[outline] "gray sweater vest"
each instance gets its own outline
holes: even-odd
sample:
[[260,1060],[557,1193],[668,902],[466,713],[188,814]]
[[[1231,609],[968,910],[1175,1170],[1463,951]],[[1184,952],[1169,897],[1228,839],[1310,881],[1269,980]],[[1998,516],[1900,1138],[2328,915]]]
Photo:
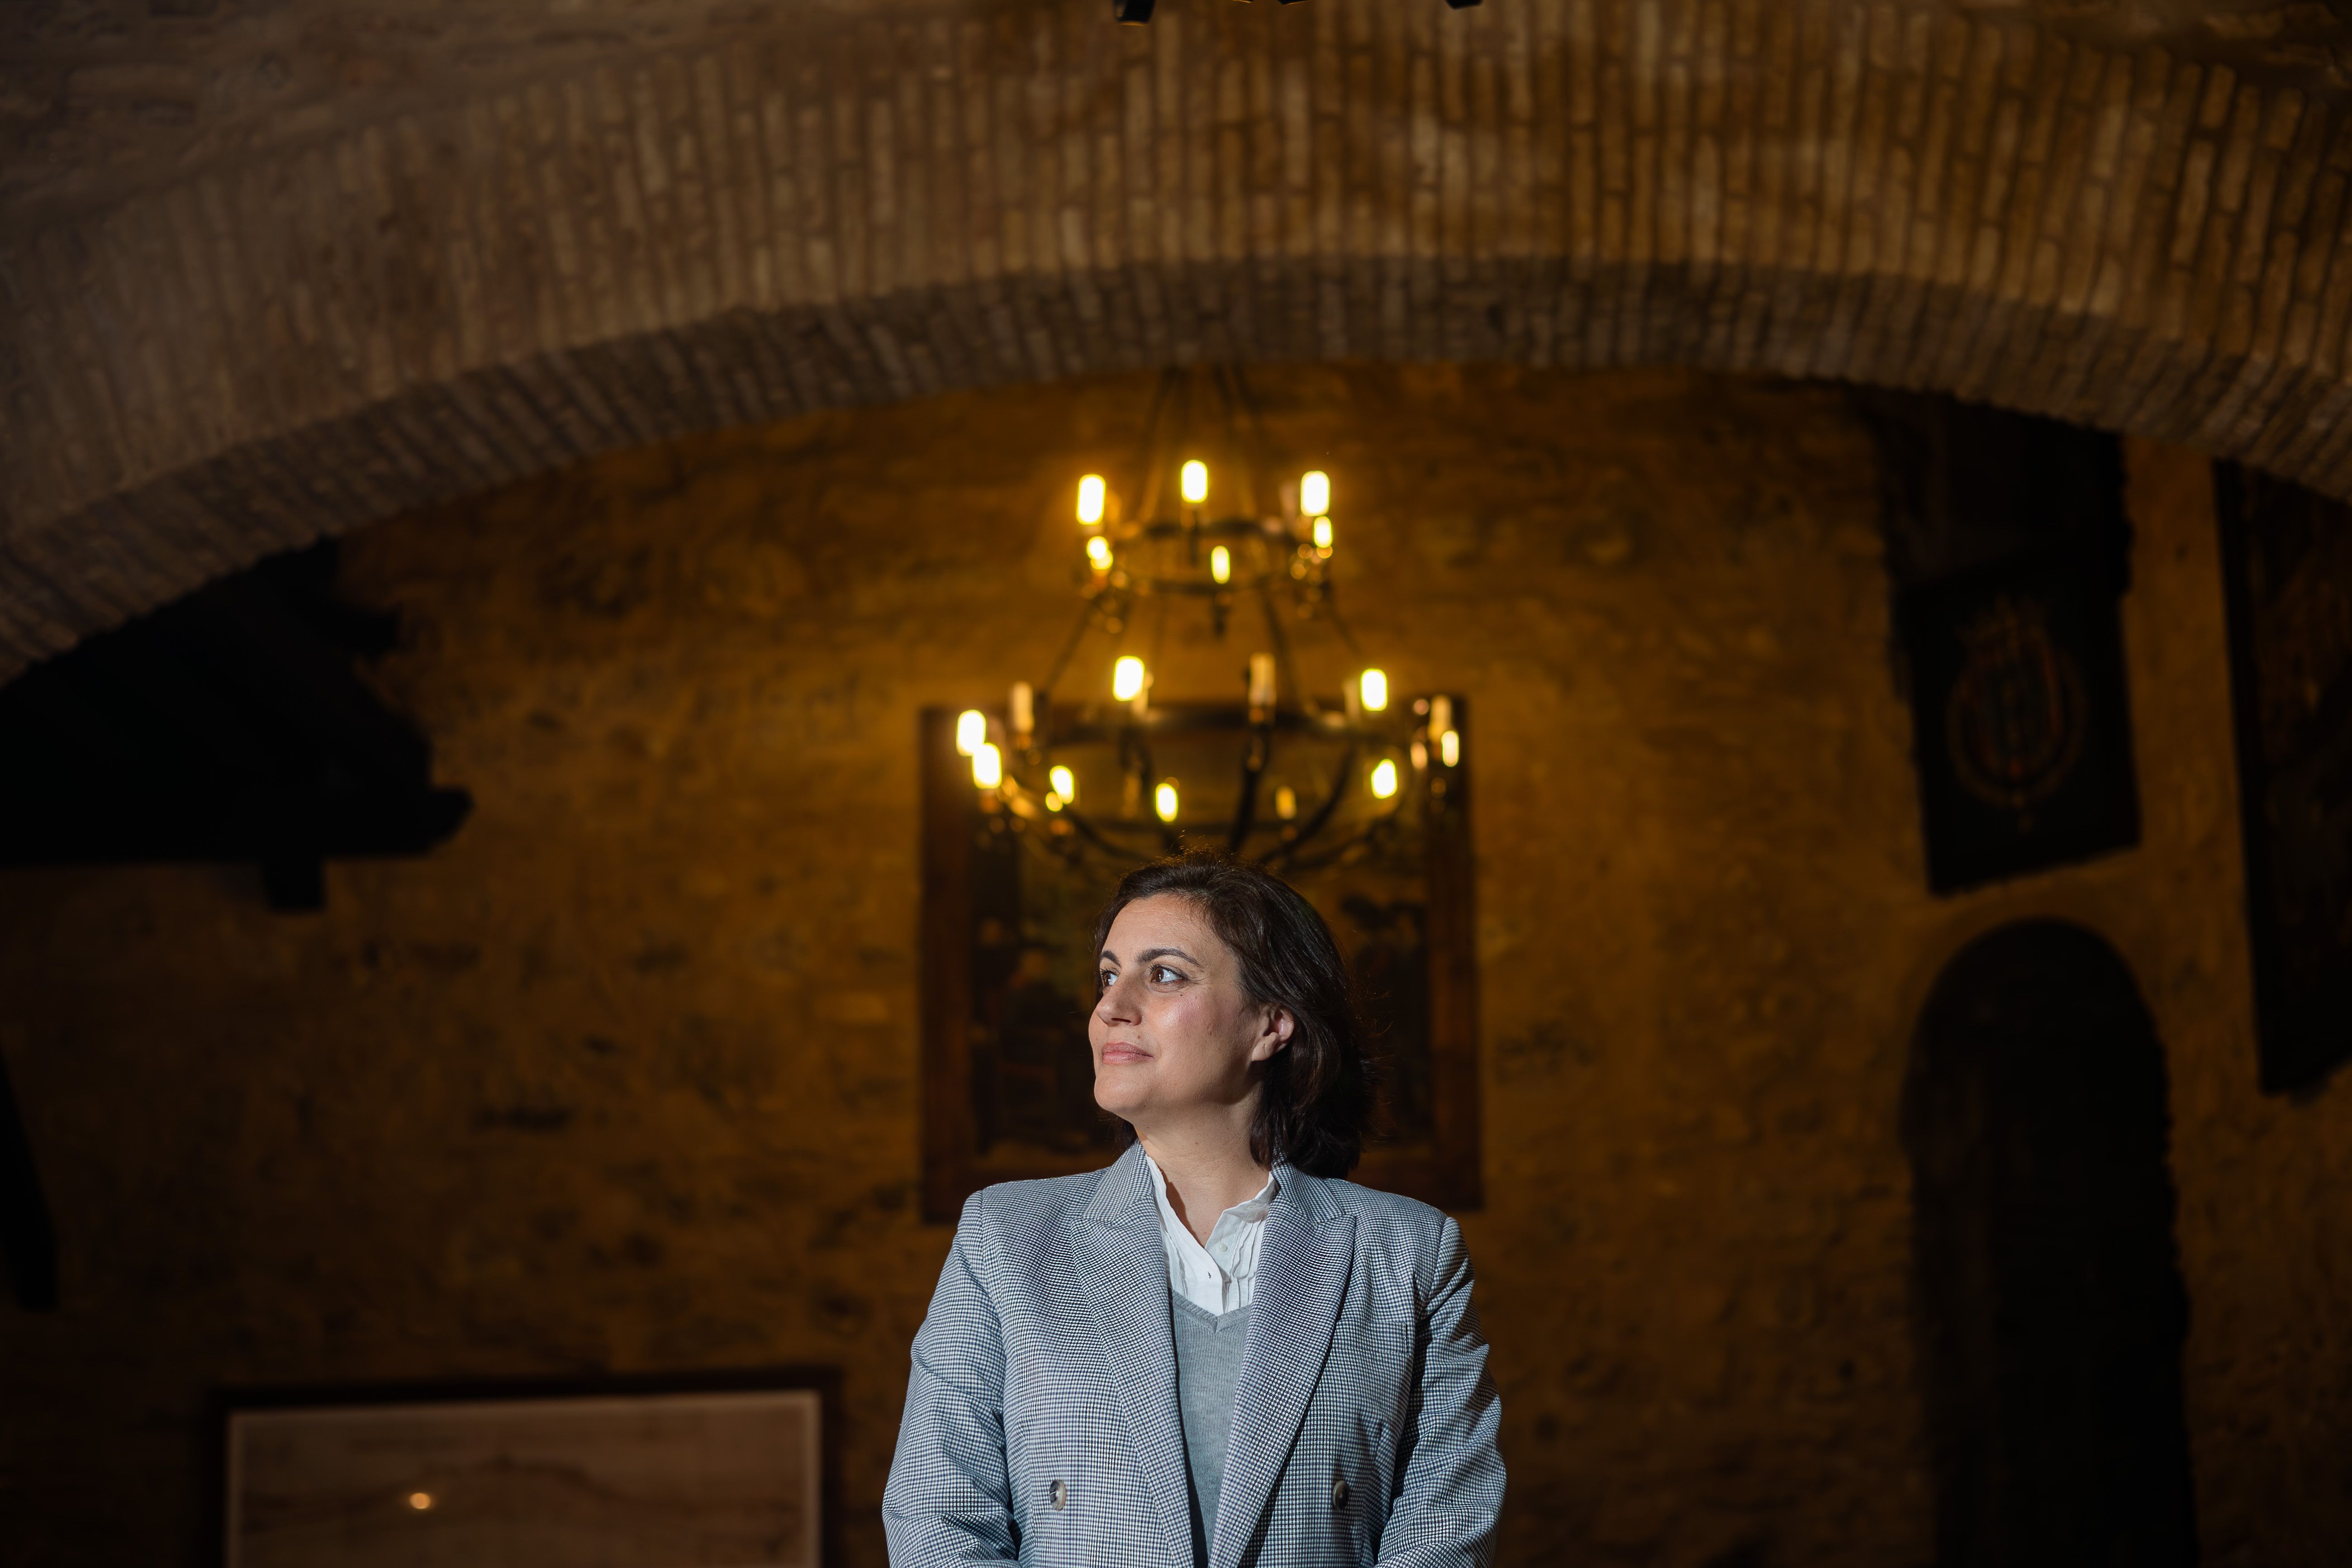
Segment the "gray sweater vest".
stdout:
[[1244,1307],[1218,1317],[1171,1291],[1172,1324],[1181,1418],[1191,1479],[1195,1563],[1204,1563],[1216,1519],[1231,1433],[1236,1392],[1248,1335],[1251,1308]]

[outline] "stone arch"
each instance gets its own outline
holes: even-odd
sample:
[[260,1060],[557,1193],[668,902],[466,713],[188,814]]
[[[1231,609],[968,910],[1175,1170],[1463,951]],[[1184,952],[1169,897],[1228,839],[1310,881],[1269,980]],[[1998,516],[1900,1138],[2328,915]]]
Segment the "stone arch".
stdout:
[[[241,65],[224,25],[155,19],[94,67],[45,35],[20,47],[1,112],[34,116],[0,176],[0,674],[282,547],[607,449],[827,406],[1188,360],[1498,359],[1585,368],[1665,363],[1935,389],[2238,456],[2337,495],[2352,491],[2352,387],[2342,367],[2352,267],[2336,264],[2351,152],[2337,76],[2277,27],[2153,35],[1934,0],[1503,0],[1459,13],[1423,0],[1353,0],[1288,8],[1167,5],[1150,29],[1114,28],[1093,0],[1027,7],[975,0],[706,8],[695,28],[663,32],[615,5],[559,32],[536,0],[472,9],[464,32],[352,43],[321,0],[269,0],[287,21],[281,52]],[[184,121],[152,112],[160,62],[214,58],[313,98],[238,116],[192,87]],[[73,141],[77,126],[121,122],[117,141]],[[2241,35],[2269,40],[2254,58],[2216,45]]]

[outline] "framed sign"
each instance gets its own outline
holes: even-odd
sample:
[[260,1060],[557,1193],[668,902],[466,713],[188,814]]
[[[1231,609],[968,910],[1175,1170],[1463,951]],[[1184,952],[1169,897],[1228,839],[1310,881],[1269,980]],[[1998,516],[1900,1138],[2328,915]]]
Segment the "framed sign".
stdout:
[[2216,464],[2217,505],[2221,526],[2261,1084],[2267,1092],[2289,1092],[2315,1087],[2352,1055],[2352,508],[2252,469]]
[[2080,552],[2056,552],[2019,558],[1903,591],[1897,619],[1908,666],[1929,884],[1934,892],[1948,893],[2137,845],[2140,828],[2115,574],[2095,568]]
[[236,1392],[220,1396],[222,1552],[226,1568],[382,1568],[428,1563],[442,1568],[538,1568],[548,1563],[596,1563],[602,1568],[819,1568],[827,1560],[831,1373],[781,1371],[677,1379]]
[[932,708],[919,717],[923,799],[924,1214],[931,1222],[953,1222],[969,1194],[995,1182],[1076,1173],[1101,1167],[1116,1153],[1115,1125],[1094,1106],[1087,1022],[1093,993],[1092,923],[1126,870],[1181,847],[1242,839],[1241,855],[1265,863],[1308,899],[1329,923],[1360,982],[1381,1089],[1381,1110],[1355,1179],[1460,1211],[1480,1204],[1475,952],[1466,701],[1435,698],[1453,731],[1443,759],[1400,726],[1392,762],[1370,762],[1363,737],[1288,716],[1268,731],[1258,773],[1237,765],[1251,734],[1245,710],[1170,704],[1139,719],[1127,710],[1057,707],[1045,718],[1054,763],[1074,793],[1071,807],[1048,810],[975,785],[972,764],[958,749],[956,712]]

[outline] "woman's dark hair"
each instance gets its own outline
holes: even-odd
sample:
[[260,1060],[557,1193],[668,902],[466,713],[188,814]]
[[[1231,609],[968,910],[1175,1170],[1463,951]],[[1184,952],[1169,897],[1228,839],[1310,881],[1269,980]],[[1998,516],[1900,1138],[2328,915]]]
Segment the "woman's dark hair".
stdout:
[[1369,1068],[1349,969],[1325,921],[1298,892],[1272,874],[1215,851],[1195,851],[1150,863],[1126,875],[1097,920],[1093,942],[1097,963],[1115,920],[1128,904],[1156,896],[1175,896],[1192,900],[1239,961],[1241,984],[1253,1002],[1286,1008],[1296,1022],[1289,1043],[1264,1064],[1261,1096],[1251,1131],[1252,1154],[1264,1164],[1280,1159],[1312,1175],[1343,1176],[1357,1164],[1370,1102]]

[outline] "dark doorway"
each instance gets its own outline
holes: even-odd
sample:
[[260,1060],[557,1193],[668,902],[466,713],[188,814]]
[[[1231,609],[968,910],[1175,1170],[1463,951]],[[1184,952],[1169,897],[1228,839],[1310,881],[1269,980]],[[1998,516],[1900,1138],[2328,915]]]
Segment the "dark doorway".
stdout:
[[1914,1171],[1917,1303],[1937,1492],[1937,1558],[1942,1568],[2176,1568],[2197,1558],[2179,1375],[2188,1306],[2175,1260],[2165,1063],[2151,1020],[2126,963],[2099,936],[2073,924],[2046,921],[2009,924],[1976,941],[1951,961],[1934,986],[1915,1035],[1903,1119]]

